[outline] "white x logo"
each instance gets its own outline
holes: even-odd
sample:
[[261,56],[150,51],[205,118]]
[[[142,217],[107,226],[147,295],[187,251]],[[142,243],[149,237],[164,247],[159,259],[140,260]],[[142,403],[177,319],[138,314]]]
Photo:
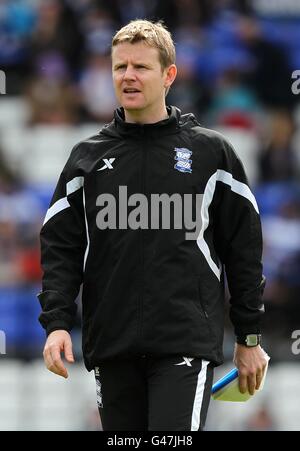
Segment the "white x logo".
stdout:
[[183,358],[183,362],[177,364],[173,364],[177,366],[177,365],[181,366],[179,365],[186,365],[191,367],[192,366],[190,362],[193,360],[194,360],[194,358],[184,357]]
[[112,158],[108,159],[103,159],[104,163],[105,163],[104,166],[103,166],[99,169],[96,171],[100,171],[106,169],[113,169],[112,163],[115,161],[115,158]]

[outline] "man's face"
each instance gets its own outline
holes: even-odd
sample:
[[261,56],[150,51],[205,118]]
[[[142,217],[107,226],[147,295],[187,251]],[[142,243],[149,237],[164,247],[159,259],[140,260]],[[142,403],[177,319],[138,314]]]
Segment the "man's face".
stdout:
[[133,43],[121,43],[114,47],[112,51],[112,67],[113,79],[116,96],[121,106],[126,110],[130,112],[142,113],[149,112],[150,114],[158,108],[164,103],[166,87],[170,86],[173,80],[169,73],[169,69],[162,70],[160,62],[158,49],[149,46],[143,42]]

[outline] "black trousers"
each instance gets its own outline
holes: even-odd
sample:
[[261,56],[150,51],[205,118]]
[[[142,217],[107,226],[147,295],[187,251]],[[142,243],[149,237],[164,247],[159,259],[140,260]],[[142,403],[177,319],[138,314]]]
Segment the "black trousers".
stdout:
[[203,429],[205,422],[209,403],[213,377],[213,366],[208,362],[199,358],[191,358],[179,356],[154,358],[145,356],[131,360],[116,360],[102,362],[100,366],[95,368],[95,373],[97,392],[97,400],[103,431],[198,431]]

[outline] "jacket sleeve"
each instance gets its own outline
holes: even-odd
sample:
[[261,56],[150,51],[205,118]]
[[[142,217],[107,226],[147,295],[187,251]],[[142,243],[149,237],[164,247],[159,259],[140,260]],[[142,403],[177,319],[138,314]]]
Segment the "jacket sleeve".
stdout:
[[215,245],[219,257],[225,268],[230,296],[230,318],[233,324],[235,335],[256,334],[261,332],[261,321],[264,310],[262,296],[265,284],[265,278],[262,273],[262,236],[261,225],[258,207],[255,198],[250,189],[243,166],[230,144],[222,138],[221,143],[221,157],[216,179],[216,200],[214,208],[214,217]]
[[84,255],[87,244],[83,198],[83,177],[76,168],[75,148],[61,174],[43,224],[40,235],[41,243],[41,262],[44,273],[42,283],[42,290],[38,295],[42,310],[39,321],[46,330],[48,336],[53,330],[61,329],[70,330],[74,323],[77,307],[75,301],[79,291],[83,275],[83,269]]

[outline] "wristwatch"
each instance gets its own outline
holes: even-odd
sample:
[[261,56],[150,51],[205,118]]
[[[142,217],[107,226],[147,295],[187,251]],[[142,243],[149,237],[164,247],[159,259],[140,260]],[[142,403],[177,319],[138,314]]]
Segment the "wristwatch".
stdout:
[[254,347],[260,344],[261,344],[261,334],[247,334],[249,335],[237,336],[236,338],[236,342],[239,344],[241,344],[247,347]]

